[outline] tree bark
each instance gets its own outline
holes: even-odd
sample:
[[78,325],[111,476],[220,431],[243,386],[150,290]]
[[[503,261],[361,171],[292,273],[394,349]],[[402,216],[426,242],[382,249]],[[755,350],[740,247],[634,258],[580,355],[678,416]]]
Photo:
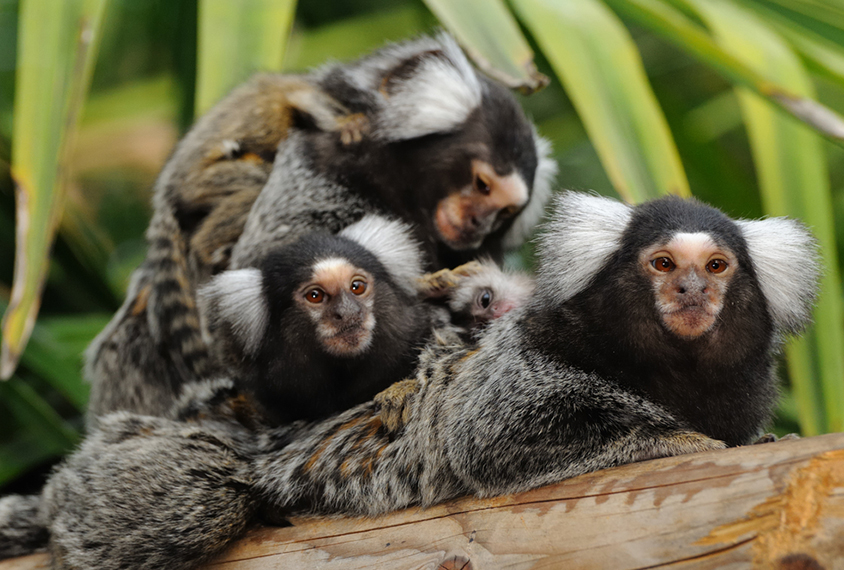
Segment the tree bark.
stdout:
[[[274,568],[353,569],[409,569],[454,570],[581,568],[634,569],[656,568],[691,569],[756,568],[789,570],[844,569],[844,433],[655,460],[596,472],[528,492],[489,499],[464,498],[427,509],[414,508],[373,519],[353,518],[295,518],[293,528],[256,528],[205,568],[216,570],[258,570]],[[32,570],[45,563],[46,556],[33,556],[0,563],[0,570]]]

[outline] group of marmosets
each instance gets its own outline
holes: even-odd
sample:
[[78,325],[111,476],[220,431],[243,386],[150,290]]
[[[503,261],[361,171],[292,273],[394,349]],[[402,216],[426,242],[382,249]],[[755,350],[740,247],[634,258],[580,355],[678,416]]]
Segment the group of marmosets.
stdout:
[[786,334],[799,332],[809,319],[819,274],[815,241],[800,223],[791,219],[735,220],[698,201],[666,198],[634,207],[592,194],[558,193],[539,237],[535,278],[499,270],[503,252],[522,244],[544,213],[555,168],[548,149],[507,89],[475,71],[451,37],[443,34],[391,45],[352,63],[329,65],[302,76],[261,75],[234,91],[199,121],[179,144],[156,183],[147,259],[134,273],[124,305],[88,350],[87,375],[92,384],[88,438],[53,472],[41,494],[0,499],[0,558],[48,550],[55,569],[192,568],[213,557],[251,524],[305,512],[373,515],[415,504],[428,505],[464,494],[486,496],[514,492],[627,462],[751,443],[769,420],[777,397],[774,357]]

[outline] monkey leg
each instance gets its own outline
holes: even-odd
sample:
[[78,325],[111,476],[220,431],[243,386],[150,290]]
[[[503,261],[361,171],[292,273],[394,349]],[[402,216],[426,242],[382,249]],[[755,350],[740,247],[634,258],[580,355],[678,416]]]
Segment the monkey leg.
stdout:
[[418,280],[417,285],[421,295],[425,298],[441,298],[447,296],[453,288],[457,286],[463,278],[471,276],[476,274],[484,268],[478,261],[471,261],[452,269],[443,269],[436,272],[424,275]]
[[414,378],[410,378],[395,383],[375,396],[374,401],[378,405],[380,418],[389,433],[398,433],[409,420],[411,410],[410,405],[413,398],[420,390],[420,383]]
[[654,437],[641,437],[639,433],[631,435],[623,445],[629,446],[628,452],[632,462],[692,453],[724,449],[728,446],[722,441],[716,440],[698,432],[690,431],[680,431]]

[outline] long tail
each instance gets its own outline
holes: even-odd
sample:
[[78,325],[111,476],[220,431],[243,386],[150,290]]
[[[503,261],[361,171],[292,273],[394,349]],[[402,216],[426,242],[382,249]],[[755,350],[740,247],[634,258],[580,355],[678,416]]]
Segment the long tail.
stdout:
[[11,495],[0,499],[0,559],[15,557],[46,551],[49,534],[47,528],[40,514],[41,497],[37,495],[24,496],[20,495]]
[[210,375],[213,368],[207,345],[202,336],[200,321],[195,299],[195,294],[188,275],[187,244],[176,219],[169,211],[162,212],[160,208],[155,222],[150,225],[156,230],[149,235],[148,263],[155,267],[147,309],[147,314],[152,335],[161,347],[165,347],[185,381],[200,379]]

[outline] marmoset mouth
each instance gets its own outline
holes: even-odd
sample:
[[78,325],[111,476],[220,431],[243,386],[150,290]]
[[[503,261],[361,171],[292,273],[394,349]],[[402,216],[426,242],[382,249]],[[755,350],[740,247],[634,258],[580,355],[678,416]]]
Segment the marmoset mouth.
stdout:
[[663,314],[662,319],[665,326],[675,335],[685,338],[696,338],[709,330],[715,322],[717,317],[717,313],[713,313],[709,308],[709,304],[691,304]]
[[486,235],[484,232],[479,229],[467,228],[462,219],[445,208],[442,207],[437,209],[435,220],[437,232],[443,241],[452,248],[459,251],[462,250],[478,248]]
[[359,325],[351,325],[344,328],[324,340],[324,344],[329,353],[336,356],[356,356],[362,353],[370,346],[372,339],[371,331],[365,329]]

